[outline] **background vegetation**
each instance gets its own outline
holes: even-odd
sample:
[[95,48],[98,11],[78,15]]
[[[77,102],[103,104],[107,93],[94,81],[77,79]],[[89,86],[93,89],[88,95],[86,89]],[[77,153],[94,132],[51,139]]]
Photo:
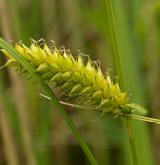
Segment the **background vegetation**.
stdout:
[[[89,164],[88,160],[61,116],[57,110],[52,108],[51,102],[39,96],[41,89],[26,77],[18,74],[12,69],[8,68],[0,71],[0,164],[5,165],[17,165],[21,164],[32,165],[49,165],[51,164],[60,165]],[[57,45],[69,47],[75,55],[80,50],[86,59],[89,54],[91,59],[100,61],[104,73],[109,71],[115,81],[117,79],[108,25],[107,14],[104,0],[28,0],[24,1],[20,0],[0,0],[0,35],[13,45],[17,41],[21,40],[28,45],[30,44],[30,38],[37,40],[43,37],[48,42],[53,39]],[[118,35],[119,45],[123,63],[127,88],[133,100],[149,109],[149,115],[158,118],[160,117],[159,111],[160,107],[159,96],[160,98],[160,54],[160,3],[156,0],[112,0]],[[99,117],[100,114],[70,109],[66,109],[88,144],[100,165],[133,165],[125,124],[119,117],[114,119],[110,116]],[[141,122],[134,122],[134,132],[139,165],[156,165],[160,164],[160,127],[157,125],[147,125]],[[0,55],[0,65],[4,65],[5,59]]]

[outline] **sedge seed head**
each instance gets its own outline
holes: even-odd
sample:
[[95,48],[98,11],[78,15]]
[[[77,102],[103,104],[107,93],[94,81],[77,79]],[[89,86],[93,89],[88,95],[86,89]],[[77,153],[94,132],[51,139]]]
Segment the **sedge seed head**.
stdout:
[[[118,83],[113,83],[109,74],[105,77],[102,72],[100,68],[96,68],[95,64],[90,60],[84,65],[83,59],[79,54],[77,58],[74,58],[70,52],[65,50],[59,50],[56,46],[51,50],[44,42],[43,46],[35,42],[32,42],[30,47],[25,46],[22,42],[15,45],[15,49],[30,63],[35,66],[37,73],[47,82],[52,82],[56,84],[56,87],[60,88],[63,93],[64,93],[66,98],[71,98],[72,102],[77,102],[81,104],[97,106],[101,108],[107,108],[114,109],[122,107],[128,104],[129,99],[127,94],[121,91]],[[7,60],[6,66],[13,66],[17,68],[22,68],[18,62],[6,51],[2,50],[4,54],[8,57],[8,62]],[[83,102],[85,98],[85,103]],[[79,100],[83,100],[82,102]]]

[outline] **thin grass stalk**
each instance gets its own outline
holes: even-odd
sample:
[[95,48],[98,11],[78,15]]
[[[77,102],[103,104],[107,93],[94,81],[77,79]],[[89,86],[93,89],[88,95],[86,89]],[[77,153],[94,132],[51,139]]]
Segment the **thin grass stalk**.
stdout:
[[[120,113],[121,114],[117,114],[117,115],[130,118],[133,119],[134,119],[147,122],[153,123],[160,124],[160,119],[148,117],[139,115],[128,114]],[[94,109],[90,107],[83,106],[69,103],[62,101],[60,101],[61,104],[66,106],[74,108],[83,110],[88,109],[86,110],[94,111],[92,110],[99,112],[99,111],[98,109]],[[39,95],[49,100],[51,100],[51,98],[42,94]]]
[[58,109],[65,120],[67,124],[72,131],[74,135],[78,141],[85,153],[89,160],[92,165],[96,165],[98,164],[91,152],[89,148],[82,137],[81,136],[72,120],[70,118],[65,110],[61,105],[58,100],[55,96],[51,89],[39,75],[39,74],[36,73],[35,69],[32,65],[27,62],[25,58],[6,42],[1,38],[0,39],[0,47],[1,47],[6,50],[11,54],[13,58],[14,58],[30,73],[39,83],[43,88],[47,95],[52,99],[51,102],[52,102],[54,107]]
[[125,81],[123,69],[123,64],[121,58],[119,47],[119,45],[118,41],[116,28],[115,23],[114,13],[113,12],[111,0],[105,0],[107,15],[108,20],[109,28],[111,39],[112,46],[113,48],[113,52],[116,68],[117,73],[118,73],[121,89],[124,91],[126,91]]
[[[38,38],[42,35],[43,35],[42,21],[41,8],[42,3],[38,0],[31,0],[31,19],[30,26],[32,26],[28,28],[30,28],[30,35],[34,38]],[[36,31],[37,33],[34,32]]]
[[[144,78],[142,72],[140,72],[141,66],[141,60],[140,60],[143,53],[140,50],[136,49],[137,44],[138,42],[138,38],[133,38],[134,33],[129,25],[128,20],[129,22],[130,16],[126,11],[125,8],[125,4],[120,1],[112,0],[114,6],[113,6],[115,10],[114,11],[116,19],[116,27],[118,32],[119,46],[124,65],[125,78],[127,79],[126,84],[128,90],[129,88],[130,92],[130,93],[134,93],[135,97],[131,96],[132,100],[137,102],[141,104],[141,105],[145,105],[146,101],[145,102],[146,95],[145,97]],[[152,151],[150,135],[148,127],[145,123],[138,122],[134,120],[134,122],[132,119],[134,130],[134,135],[136,143],[136,148],[138,160],[138,163],[141,164],[149,165],[154,164],[153,156]],[[125,145],[124,149],[124,153],[126,158],[127,164],[132,164],[132,156],[130,152],[128,152],[126,148],[129,146],[127,142],[128,141],[124,141]],[[145,149],[148,148],[147,150]]]
[[[107,15],[109,26],[110,33],[111,37],[111,42],[112,42],[114,58],[118,75],[119,77],[120,84],[123,91],[126,91],[125,78],[124,80],[123,64],[121,58],[119,47],[119,45],[117,35],[115,23],[114,13],[113,12],[111,0],[105,0]],[[128,134],[131,147],[132,151],[132,158],[133,156],[134,165],[138,165],[138,161],[137,158],[135,142],[133,134],[132,121],[131,119],[127,118],[127,122]]]

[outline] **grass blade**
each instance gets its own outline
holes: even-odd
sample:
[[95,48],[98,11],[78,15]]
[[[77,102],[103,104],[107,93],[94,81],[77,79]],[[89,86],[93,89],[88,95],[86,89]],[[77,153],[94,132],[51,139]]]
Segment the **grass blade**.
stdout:
[[127,114],[122,116],[125,116],[129,118],[131,118],[137,120],[148,122],[153,123],[160,124],[160,119],[157,119],[143,116],[135,115],[129,114]]
[[[138,38],[137,38],[129,25],[129,22],[130,16],[127,12],[125,4],[119,1],[113,0],[114,10],[116,21],[116,26],[118,33],[119,46],[121,54],[121,56],[123,60],[126,83],[127,89],[129,89],[130,93],[134,94],[135,97],[131,97],[133,102],[135,102],[145,106],[146,108],[146,94],[144,88],[144,75],[141,70],[142,64],[140,59],[142,58],[142,54],[141,49],[137,49]],[[138,161],[139,164],[149,165],[153,165],[154,164],[152,148],[151,146],[150,131],[145,123],[138,122],[134,120],[133,123],[135,141],[137,153]],[[124,149],[125,156],[126,158],[127,164],[132,164],[132,157],[131,153],[128,152],[128,150]],[[125,141],[126,147],[126,149],[128,145],[127,143],[127,139]],[[148,148],[147,150],[145,149]]]
[[[111,0],[105,0],[106,5],[107,17],[109,25],[109,29],[111,37],[111,39],[113,50],[114,58],[118,75],[119,77],[121,87],[123,91],[126,91],[125,79],[124,78],[123,66],[120,53],[119,45],[117,35],[116,29],[114,16],[112,6]],[[135,165],[139,164],[138,163],[136,152],[135,141],[133,136],[132,127],[132,123],[131,119],[127,119],[127,123],[128,133],[130,143],[132,151],[133,160]]]

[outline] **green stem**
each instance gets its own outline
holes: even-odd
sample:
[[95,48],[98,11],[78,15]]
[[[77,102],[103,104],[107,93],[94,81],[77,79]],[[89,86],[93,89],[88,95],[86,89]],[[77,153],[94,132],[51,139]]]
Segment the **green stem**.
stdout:
[[[111,41],[113,49],[114,58],[118,75],[119,77],[121,89],[124,91],[126,91],[125,78],[124,79],[123,64],[121,58],[119,47],[119,45],[117,35],[115,23],[114,13],[113,12],[111,0],[105,0],[107,15],[109,27],[111,37]],[[131,119],[127,118],[127,122],[128,134],[131,147],[132,151],[132,155],[134,163],[134,165],[138,165],[136,150],[135,142],[132,130],[133,130],[132,122]]]
[[[142,121],[153,123],[160,124],[160,119],[153,118],[144,116],[129,114],[119,113],[121,114],[113,114],[116,115],[124,117],[127,117],[127,119],[129,118],[137,120]],[[98,107],[97,108],[82,106],[83,105],[72,104],[67,102],[61,101],[59,101],[61,104],[66,106],[78,109],[85,110],[85,109],[100,112],[98,113],[102,113]],[[49,97],[45,95],[41,94],[39,95],[49,100],[53,100]]]
[[132,153],[134,164],[134,165],[138,165],[137,154],[136,153],[135,140],[133,134],[132,124],[132,120],[129,118],[127,118],[127,123],[128,133],[130,144],[132,149]]
[[11,46],[5,41],[1,38],[0,39],[0,47],[1,47],[7,51],[8,51],[8,53],[12,55],[12,57],[16,59],[32,76],[36,78],[36,79],[40,84],[43,88],[48,96],[51,98],[51,102],[52,102],[54,107],[58,108],[58,109],[65,120],[69,127],[72,131],[74,135],[84,151],[89,160],[92,165],[96,165],[98,164],[94,157],[89,148],[82,137],[81,136],[77,129],[75,125],[63,107],[59,102],[59,101],[55,96],[51,89],[40,76],[40,75],[36,73],[35,68],[18,52]]
[[116,65],[116,69],[120,80],[120,82],[119,82],[122,89],[123,90],[125,91],[126,90],[125,81],[123,70],[123,64],[121,58],[119,47],[117,35],[115,23],[115,20],[113,12],[111,0],[105,0],[106,4],[106,8],[108,20],[109,28],[111,37],[111,41],[113,49],[114,60]]
[[120,115],[128,118],[136,119],[134,120],[136,120],[148,122],[158,124],[160,124],[160,119],[153,118],[149,117],[136,115],[130,114],[122,114],[124,115]]
[[[129,114],[119,113],[121,114],[113,114],[116,115],[129,118],[137,120],[142,121],[153,123],[160,124],[160,119],[153,118],[144,116]],[[102,113],[100,110],[101,109],[91,107],[81,106],[83,105],[72,104],[67,102],[61,101],[59,101],[61,104],[66,106],[79,109],[84,110],[84,109],[97,111],[97,112]],[[41,94],[39,95],[49,100],[51,100],[51,98],[45,95]]]

